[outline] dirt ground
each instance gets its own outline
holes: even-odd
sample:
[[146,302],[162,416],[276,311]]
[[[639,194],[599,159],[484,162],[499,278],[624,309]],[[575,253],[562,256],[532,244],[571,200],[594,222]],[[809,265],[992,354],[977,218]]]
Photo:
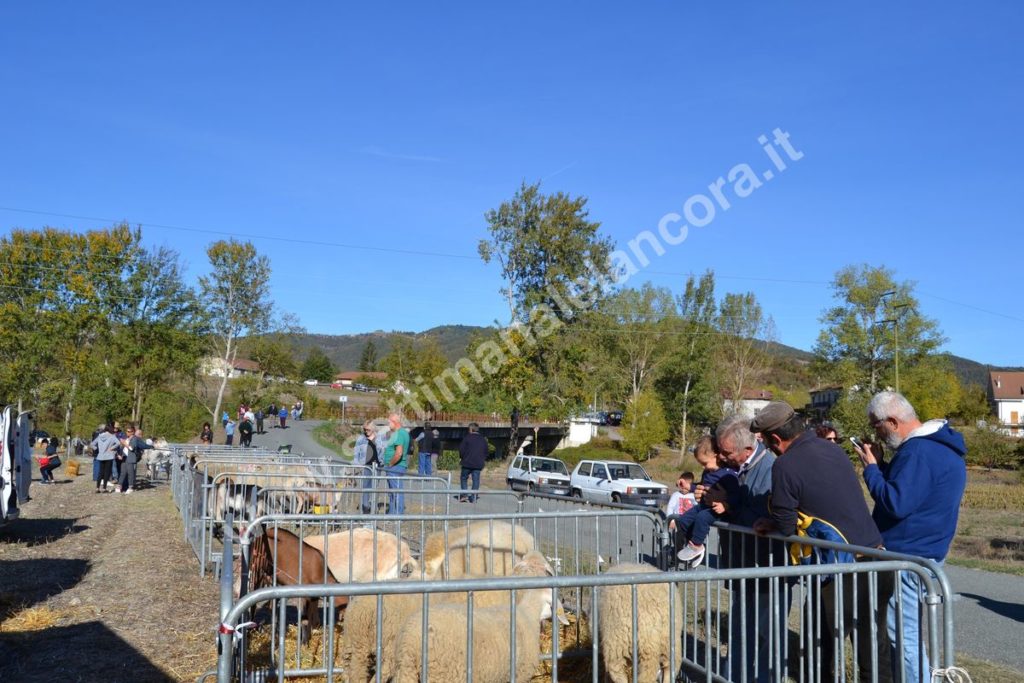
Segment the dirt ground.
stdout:
[[36,477],[31,488],[32,499],[22,507],[21,518],[0,529],[0,681],[27,683],[38,681],[194,681],[198,675],[215,667],[215,635],[219,598],[213,578],[199,578],[197,560],[184,539],[180,520],[165,480],[128,494],[94,494],[90,460],[82,459],[82,476],[69,477],[63,467],[55,474],[58,484],[42,486]]

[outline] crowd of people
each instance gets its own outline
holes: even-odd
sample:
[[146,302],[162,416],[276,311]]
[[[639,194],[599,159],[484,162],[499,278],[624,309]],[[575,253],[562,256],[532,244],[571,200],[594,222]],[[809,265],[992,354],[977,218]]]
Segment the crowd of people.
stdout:
[[[869,511],[854,464],[838,444],[839,434],[834,425],[820,425],[814,429],[785,402],[771,402],[752,418],[728,417],[695,447],[695,456],[704,471],[698,484],[691,472],[682,472],[666,512],[680,562],[687,566],[702,560],[707,529],[716,518],[752,529],[756,535],[730,534],[722,541],[718,567],[779,566],[789,558],[776,556],[782,547],[757,542],[756,534],[804,535],[843,544],[918,556],[943,563],[956,530],[960,502],[966,485],[965,439],[943,420],[920,421],[912,405],[900,393],[885,391],[874,396],[866,411],[875,439],[853,442],[874,509]],[[922,578],[913,571],[845,574],[820,586],[821,653],[816,657],[817,679],[832,679],[842,672],[832,669],[834,660],[843,663],[834,650],[837,642],[857,631],[857,667],[862,680],[926,682],[932,680],[928,652],[921,639],[919,609],[923,593]],[[787,632],[788,604],[769,605],[773,593],[765,580],[731,582],[730,680],[768,681],[777,679],[768,634]],[[873,562],[873,555],[851,551],[821,551],[813,558],[819,562]],[[790,591],[773,595],[780,603],[791,598]],[[772,629],[772,613],[780,620]]]
[[[390,514],[405,514],[405,504],[402,479],[409,470],[413,445],[417,450],[417,475],[430,476],[437,472],[437,462],[444,448],[439,431],[428,422],[410,432],[403,424],[402,416],[394,412],[387,417],[387,426],[379,431],[373,420],[364,421],[361,433],[356,440],[353,463],[367,467],[375,474],[380,471],[385,477],[389,491],[385,510]],[[458,498],[463,502],[476,503],[480,486],[480,474],[484,467],[489,448],[486,438],[480,433],[478,423],[469,423],[467,434],[460,443],[460,487],[465,493]],[[370,491],[374,482],[373,477],[363,477],[364,490],[361,506],[364,513],[377,512],[373,508],[373,497]]]
[[152,444],[145,439],[141,428],[132,423],[125,425],[123,429],[115,422],[99,426],[93,434],[89,447],[93,460],[93,479],[95,483],[95,493],[111,493],[132,494],[136,489],[137,465],[142,459],[145,450],[152,449]]

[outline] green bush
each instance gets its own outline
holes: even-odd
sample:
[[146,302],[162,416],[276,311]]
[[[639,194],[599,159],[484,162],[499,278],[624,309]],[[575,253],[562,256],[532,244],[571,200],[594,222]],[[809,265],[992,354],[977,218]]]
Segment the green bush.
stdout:
[[461,460],[458,451],[452,450],[445,450],[439,455],[437,464],[438,470],[451,471],[456,471],[461,469]]

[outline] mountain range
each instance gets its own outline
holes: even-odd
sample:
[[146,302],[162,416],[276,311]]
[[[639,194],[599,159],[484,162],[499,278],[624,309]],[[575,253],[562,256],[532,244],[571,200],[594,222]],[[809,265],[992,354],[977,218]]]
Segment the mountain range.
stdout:
[[[396,338],[403,337],[421,338],[428,337],[435,338],[449,362],[453,363],[463,356],[473,335],[486,333],[490,328],[465,325],[443,325],[420,332],[380,331],[348,335],[299,334],[293,335],[293,342],[298,352],[297,357],[301,361],[312,347],[318,347],[332,362],[339,371],[357,370],[365,345],[371,341],[375,344],[378,361],[387,354]],[[974,360],[950,354],[945,354],[949,359],[956,375],[964,386],[972,384],[987,386],[989,370],[1020,371],[1024,368],[1000,367],[991,366]],[[790,360],[802,365],[810,362],[815,357],[811,352],[771,341],[769,348],[772,353],[781,359]]]

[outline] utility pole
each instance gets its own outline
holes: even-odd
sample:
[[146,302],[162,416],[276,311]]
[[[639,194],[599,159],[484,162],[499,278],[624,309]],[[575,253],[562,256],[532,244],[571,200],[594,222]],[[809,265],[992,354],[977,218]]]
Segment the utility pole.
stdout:
[[[898,394],[900,390],[899,359],[899,310],[908,308],[910,304],[904,303],[892,306],[893,313],[894,317],[877,322],[876,325],[887,324],[892,324],[894,328],[894,358],[895,380],[895,389]],[[894,289],[881,294],[879,297],[879,302],[886,297],[895,296],[897,292]]]

